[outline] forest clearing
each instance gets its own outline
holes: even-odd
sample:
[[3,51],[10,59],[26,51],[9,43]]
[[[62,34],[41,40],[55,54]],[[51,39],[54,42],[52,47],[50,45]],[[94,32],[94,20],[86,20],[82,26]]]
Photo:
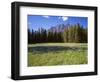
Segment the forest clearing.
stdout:
[[33,15],[29,15],[28,18],[28,66],[46,66],[63,65],[72,65],[87,64],[88,62],[88,44],[88,18],[86,17],[80,17],[62,16],[51,16]]
[[41,44],[37,43],[39,44],[34,44],[28,45],[28,66],[44,66],[59,65],[75,65],[82,64],[86,64],[88,63],[87,59],[88,61],[87,57],[88,59],[87,54],[87,44],[85,43],[39,43]]

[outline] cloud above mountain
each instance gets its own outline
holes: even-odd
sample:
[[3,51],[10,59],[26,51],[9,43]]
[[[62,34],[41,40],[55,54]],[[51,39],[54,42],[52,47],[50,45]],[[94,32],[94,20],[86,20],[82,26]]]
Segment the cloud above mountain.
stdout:
[[66,16],[62,16],[58,18],[64,20],[62,21],[67,21],[68,19],[68,17]]
[[43,16],[41,17],[47,18],[51,17],[49,16]]

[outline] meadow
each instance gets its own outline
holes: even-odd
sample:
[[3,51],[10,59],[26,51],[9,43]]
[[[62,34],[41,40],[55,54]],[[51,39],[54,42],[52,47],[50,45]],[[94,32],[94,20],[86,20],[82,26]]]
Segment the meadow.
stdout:
[[87,46],[87,43],[39,43],[35,44],[28,44],[28,66],[46,66],[61,65],[74,65],[87,64],[88,62]]

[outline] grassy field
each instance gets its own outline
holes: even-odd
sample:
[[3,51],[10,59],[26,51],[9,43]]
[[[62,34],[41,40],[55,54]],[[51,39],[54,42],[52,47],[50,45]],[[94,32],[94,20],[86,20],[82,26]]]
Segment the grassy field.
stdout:
[[87,43],[43,43],[39,44],[34,44],[28,45],[28,66],[44,66],[59,65],[74,65],[83,64],[87,64],[88,62],[87,47]]

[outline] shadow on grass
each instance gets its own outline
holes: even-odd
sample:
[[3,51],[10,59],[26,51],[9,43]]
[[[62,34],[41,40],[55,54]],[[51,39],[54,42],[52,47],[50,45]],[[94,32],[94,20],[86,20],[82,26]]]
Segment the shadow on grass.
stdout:
[[87,50],[87,47],[71,47],[57,46],[36,46],[34,47],[28,47],[28,52],[35,53],[36,54],[40,54],[52,52],[57,53],[57,52],[66,51],[82,51]]

